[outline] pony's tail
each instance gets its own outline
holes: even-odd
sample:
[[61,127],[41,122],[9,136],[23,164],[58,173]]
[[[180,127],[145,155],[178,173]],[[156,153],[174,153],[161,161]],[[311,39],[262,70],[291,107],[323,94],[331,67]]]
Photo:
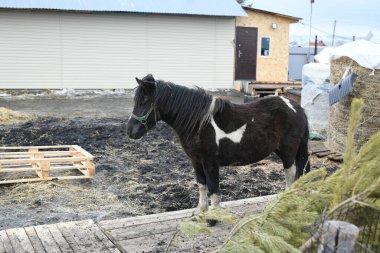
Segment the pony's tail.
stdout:
[[309,172],[310,170],[310,164],[308,150],[308,146],[309,130],[308,125],[306,119],[306,128],[299,147],[297,152],[295,161],[296,165],[296,179]]

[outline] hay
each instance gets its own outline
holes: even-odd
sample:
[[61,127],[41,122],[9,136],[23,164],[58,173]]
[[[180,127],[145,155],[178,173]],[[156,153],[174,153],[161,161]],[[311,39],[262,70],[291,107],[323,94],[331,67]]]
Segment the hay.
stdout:
[[11,110],[3,107],[0,107],[0,125],[6,125],[24,122],[29,120],[33,119],[33,116],[27,113],[20,112]]
[[362,145],[369,140],[370,137],[380,129],[380,70],[376,70],[374,75],[370,75],[372,70],[362,67],[350,58],[346,57],[342,57],[332,62],[331,67],[331,87],[339,82],[343,75],[346,69],[352,62],[351,71],[357,74],[358,76],[354,84],[353,92],[338,103],[330,107],[329,118],[328,141],[329,147],[339,152],[343,152],[345,144],[345,140],[347,135],[347,129],[351,102],[353,98],[363,98],[364,100],[363,116],[354,138],[355,149],[359,150]]

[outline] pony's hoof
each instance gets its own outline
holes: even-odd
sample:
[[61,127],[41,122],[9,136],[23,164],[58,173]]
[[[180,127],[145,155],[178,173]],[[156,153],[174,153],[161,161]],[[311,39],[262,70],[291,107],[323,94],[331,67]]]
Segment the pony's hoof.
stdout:
[[206,207],[197,207],[193,212],[193,216],[198,216],[203,212],[207,211],[209,209]]
[[215,219],[208,219],[206,220],[207,224],[208,227],[212,227],[216,225],[219,221]]
[[215,210],[221,209],[223,208],[219,205],[217,205],[215,206],[211,205],[209,208],[210,211]]

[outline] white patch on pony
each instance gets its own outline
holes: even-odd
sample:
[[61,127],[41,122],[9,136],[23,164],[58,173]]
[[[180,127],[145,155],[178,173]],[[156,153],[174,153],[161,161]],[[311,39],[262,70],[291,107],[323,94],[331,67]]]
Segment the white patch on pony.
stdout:
[[220,196],[217,194],[212,194],[210,197],[211,200],[211,204],[210,209],[220,208]]
[[195,211],[196,216],[197,215],[203,211],[207,210],[208,208],[208,198],[206,188],[206,186],[201,184],[198,184],[199,192],[199,202],[197,207]]
[[241,140],[246,129],[247,124],[245,124],[238,129],[230,133],[226,133],[221,129],[219,128],[214,120],[214,118],[211,118],[211,124],[213,127],[215,131],[215,137],[217,146],[219,146],[219,141],[224,138],[230,139],[232,142],[236,143],[240,143]]
[[254,122],[254,119],[253,116],[251,122]]
[[295,112],[296,112],[295,108],[293,107],[289,100],[290,99],[284,98],[286,97],[279,96],[279,98],[280,98],[284,101],[287,106]]
[[295,180],[296,172],[296,167],[294,163],[290,168],[285,169],[285,174],[286,188],[289,188],[291,185]]

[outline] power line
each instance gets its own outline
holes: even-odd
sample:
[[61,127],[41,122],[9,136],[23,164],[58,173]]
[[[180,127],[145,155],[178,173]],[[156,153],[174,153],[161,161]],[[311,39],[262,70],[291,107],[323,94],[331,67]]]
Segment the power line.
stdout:
[[[311,26],[312,28],[316,30],[324,33],[331,36],[334,35],[330,32],[328,32],[320,29],[313,26]],[[343,39],[351,39],[351,37],[347,36],[336,35],[335,33],[335,37]],[[306,23],[300,22],[299,23],[306,26],[310,26],[311,25]]]

